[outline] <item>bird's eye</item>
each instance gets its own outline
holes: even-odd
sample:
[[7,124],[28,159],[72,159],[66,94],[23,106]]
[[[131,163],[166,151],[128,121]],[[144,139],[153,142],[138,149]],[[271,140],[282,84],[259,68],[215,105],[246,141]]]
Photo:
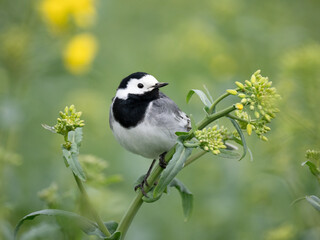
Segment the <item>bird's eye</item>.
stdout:
[[140,82],[137,86],[139,87],[137,88],[143,88],[145,86],[141,83]]

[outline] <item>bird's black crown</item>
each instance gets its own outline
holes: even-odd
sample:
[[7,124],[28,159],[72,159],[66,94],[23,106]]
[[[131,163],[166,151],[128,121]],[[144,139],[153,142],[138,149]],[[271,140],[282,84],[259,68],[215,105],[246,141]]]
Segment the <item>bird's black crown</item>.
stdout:
[[118,88],[119,89],[124,89],[126,88],[128,83],[130,79],[140,79],[145,76],[149,74],[148,73],[142,72],[136,72],[134,73],[133,73],[128,76],[122,80]]

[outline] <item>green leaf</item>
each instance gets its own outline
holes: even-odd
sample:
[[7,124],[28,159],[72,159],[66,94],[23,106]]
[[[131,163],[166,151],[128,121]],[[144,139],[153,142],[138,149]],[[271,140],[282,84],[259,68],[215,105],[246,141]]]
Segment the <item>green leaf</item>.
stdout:
[[317,210],[320,211],[320,200],[317,196],[311,195],[309,196],[307,196],[305,197],[308,202]]
[[208,97],[207,96],[203,91],[195,89],[191,89],[187,95],[186,100],[188,104],[190,100],[194,93],[198,95],[200,99],[206,107],[210,108],[212,104]]
[[114,234],[118,226],[118,223],[114,221],[107,221],[109,222],[105,222],[104,224],[107,228],[110,233],[113,234]]
[[119,240],[121,236],[121,232],[115,232],[114,235],[113,233],[111,237],[103,238],[106,240]]
[[76,128],[74,131],[70,131],[68,134],[68,141],[72,142],[70,143],[75,143],[76,145],[76,149],[79,153],[79,148],[81,144],[82,138],[83,140],[82,128]]
[[27,215],[20,220],[17,225],[14,232],[14,239],[17,239],[17,235],[19,230],[23,223],[27,220],[32,220],[37,217],[40,216],[50,216],[63,217],[77,223],[77,224],[82,231],[88,235],[95,235],[101,238],[105,238],[105,235],[101,232],[96,223],[95,223],[89,219],[74,213],[56,209],[45,209],[43,210],[34,212]]
[[210,108],[208,106],[204,106],[203,109],[206,115],[207,114],[208,116]]
[[65,160],[75,175],[79,177],[83,182],[87,179],[78,159],[80,144],[81,146],[82,136],[82,128],[76,128],[75,131],[70,131],[68,134],[68,141],[71,142],[71,147],[72,148],[68,149],[63,146],[62,147],[63,156]]
[[243,147],[243,153],[239,160],[239,161],[243,159],[246,156],[247,152],[247,146],[245,138],[240,126],[239,125],[237,121],[231,118],[229,118],[229,119],[237,131],[241,139],[241,142],[240,143]]
[[142,200],[147,203],[152,203],[160,199],[162,195],[163,194],[161,194],[156,197],[154,197],[154,189],[156,188],[151,189],[151,190],[147,192],[147,197],[145,196],[142,197]]
[[241,158],[241,155],[237,152],[233,150],[219,149],[220,150],[220,154],[217,155],[217,157],[225,158],[229,159],[233,159],[238,160]]
[[213,98],[210,93],[210,92],[206,86],[207,85],[203,85],[203,86],[206,91],[207,95],[212,103],[214,102]]
[[190,134],[187,132],[175,132],[175,135],[180,136],[184,136]]
[[159,197],[174,178],[183,167],[186,160],[188,158],[192,151],[193,150],[189,148],[185,148],[182,142],[178,142],[176,146],[176,150],[171,160],[168,164],[166,168],[162,173],[161,175],[158,183],[154,190],[153,194],[153,198],[155,198]]
[[186,222],[188,220],[191,214],[193,206],[193,195],[185,186],[181,181],[176,178],[175,177],[169,185],[171,187],[175,187],[179,192],[181,197],[183,210],[185,219]]
[[303,161],[302,166],[306,165],[308,166],[311,173],[318,178],[320,178],[320,172],[316,166],[315,164],[308,160],[304,162]]
[[43,128],[53,133],[56,133],[56,129],[52,126],[50,126],[46,124],[41,124]]
[[193,114],[190,114],[190,118],[189,116],[191,122],[191,126],[194,133],[197,129],[198,131],[196,123],[192,115]]
[[108,237],[103,238],[106,240],[116,240],[120,239],[121,233],[122,232],[116,232],[117,226],[118,228],[118,223],[114,221],[108,221],[110,222],[105,222],[104,225],[106,226],[108,230],[112,235],[113,236]]
[[63,156],[65,160],[68,164],[68,165],[71,169],[73,173],[77,176],[83,181],[87,180],[84,172],[78,160],[78,154],[74,153],[67,149],[63,146],[62,148]]

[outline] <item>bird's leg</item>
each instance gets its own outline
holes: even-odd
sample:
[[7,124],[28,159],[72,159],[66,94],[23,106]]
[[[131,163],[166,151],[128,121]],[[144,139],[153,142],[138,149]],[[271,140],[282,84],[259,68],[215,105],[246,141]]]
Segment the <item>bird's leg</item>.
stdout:
[[164,169],[166,168],[167,164],[165,161],[165,156],[167,152],[162,153],[159,157],[159,166]]
[[147,179],[149,176],[154,165],[156,161],[156,159],[154,159],[148,170],[146,174],[143,178],[142,182],[136,186],[135,187],[134,189],[135,191],[140,188],[142,193],[145,197],[148,197],[144,189],[144,185],[148,186],[149,188],[149,185],[147,181]]

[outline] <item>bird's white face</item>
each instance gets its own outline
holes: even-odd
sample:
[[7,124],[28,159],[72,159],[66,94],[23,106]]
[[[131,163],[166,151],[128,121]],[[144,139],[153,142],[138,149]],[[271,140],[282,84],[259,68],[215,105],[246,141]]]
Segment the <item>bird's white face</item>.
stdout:
[[149,92],[155,89],[157,83],[159,83],[156,78],[151,75],[146,75],[139,79],[133,78],[128,81],[127,86],[124,90],[123,88],[117,90],[116,94],[116,98],[122,99],[125,100],[127,99],[129,94],[134,94],[141,95],[147,92]]

